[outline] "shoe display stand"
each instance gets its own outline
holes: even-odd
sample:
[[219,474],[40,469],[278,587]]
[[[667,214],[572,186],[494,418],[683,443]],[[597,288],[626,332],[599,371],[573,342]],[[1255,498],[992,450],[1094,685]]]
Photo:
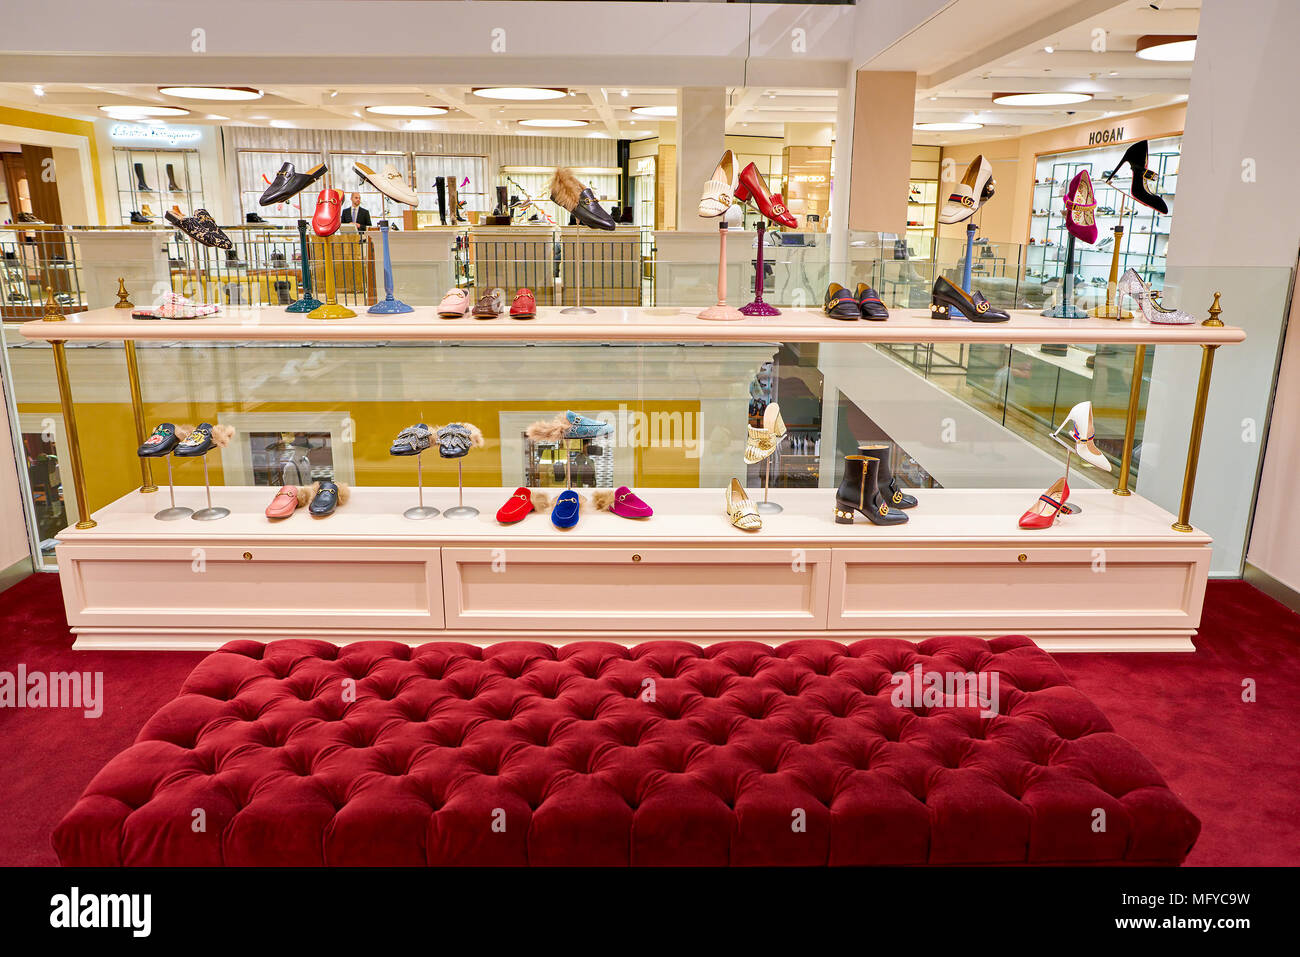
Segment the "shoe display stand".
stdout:
[[756,502],[755,506],[760,513],[773,514],[783,511],[783,507],[778,503],[769,500],[771,481],[771,466],[775,451],[765,459],[762,501]]
[[191,516],[195,511],[187,507],[177,507],[176,502],[172,455],[168,454],[166,458],[168,471],[168,483],[170,506],[155,513],[154,518],[161,521],[172,521]]
[[[1016,309],[1006,323],[984,324],[931,319],[927,310],[896,310],[886,322],[840,323],[809,309],[789,310],[777,320],[700,323],[697,311],[599,306],[592,316],[568,316],[544,306],[533,323],[438,321],[435,307],[417,307],[409,314],[319,323],[284,310],[229,307],[215,315],[181,322],[137,320],[111,307],[19,325],[24,338],[51,343],[68,443],[66,462],[77,502],[88,501],[64,343],[74,341],[275,341],[838,342],[1065,343],[1198,346],[1203,350],[1183,487],[1176,516],[1126,489],[1137,421],[1130,407],[1116,491],[1081,489],[1071,497],[1085,513],[1044,530],[1021,530],[1016,520],[1042,489],[914,489],[920,503],[903,525],[835,524],[832,489],[782,489],[782,512],[766,515],[760,533],[741,532],[727,522],[721,488],[638,490],[656,508],[653,519],[632,523],[598,510],[585,510],[577,527],[560,533],[541,515],[507,527],[493,519],[509,488],[462,488],[456,500],[482,513],[460,522],[410,522],[411,487],[355,487],[349,506],[321,522],[300,514],[272,524],[264,515],[269,488],[232,486],[220,490],[228,515],[222,522],[156,522],[157,493],[132,491],[59,533],[57,551],[68,618],[80,648],[212,648],[235,637],[390,638],[415,643],[441,637],[483,642],[526,636],[552,641],[614,636],[628,642],[669,635],[695,641],[742,637],[770,641],[800,636],[929,638],[937,634],[1027,634],[1046,648],[1079,650],[1191,650],[1209,568],[1212,541],[1189,521],[1214,352],[1246,338],[1243,330],[1220,323],[1217,297],[1204,324],[1161,327],[1093,318],[1059,320]],[[195,603],[191,565],[194,548],[206,550],[202,597]],[[1106,573],[1095,571],[1097,549],[1105,549]]]
[[561,309],[561,314],[565,316],[594,316],[596,313],[594,309],[582,305],[582,291],[583,283],[582,279],[583,261],[581,231],[574,238],[574,247],[575,251],[574,264],[575,290],[575,305]]
[[718,296],[716,305],[703,309],[697,317],[704,320],[721,321],[734,321],[743,319],[744,315],[739,309],[729,306],[726,301],[727,292],[726,277],[727,257],[726,253],[728,226],[724,218],[719,224],[719,235]]
[[367,310],[369,314],[380,315],[402,314],[412,312],[414,308],[395,298],[389,241],[389,228],[388,205],[386,197],[382,204],[382,218],[378,225],[382,238],[383,271],[385,290],[385,298]]
[[768,317],[781,315],[781,311],[763,300],[765,235],[766,231],[766,220],[760,217],[756,229],[757,233],[756,244],[756,267],[754,300],[738,309],[744,316],[755,317]]
[[1114,319],[1133,319],[1133,313],[1122,308],[1117,292],[1120,253],[1124,232],[1124,225],[1128,203],[1128,194],[1126,190],[1121,196],[1121,202],[1117,222],[1113,229],[1112,258],[1106,290],[1106,300],[1104,306],[1095,307],[1089,310],[1089,315],[1097,318]]
[[286,308],[286,312],[293,313],[310,313],[321,307],[323,303],[314,297],[313,292],[310,257],[307,235],[308,224],[306,219],[299,219],[296,224],[300,235],[301,281],[301,296]]
[[1061,301],[1055,306],[1044,309],[1042,315],[1055,318],[1084,318],[1088,313],[1074,304],[1075,282],[1074,266],[1076,237],[1071,232],[1067,237],[1065,260],[1061,290]]
[[440,514],[440,510],[435,507],[425,505],[422,463],[423,452],[416,454],[417,474],[417,505],[407,508],[402,514],[404,518],[411,520],[422,520],[435,517]]
[[446,509],[443,513],[444,517],[451,519],[466,519],[473,518],[479,515],[481,511],[473,506],[465,504],[463,474],[463,456],[457,459],[457,474],[458,504]]
[[208,452],[201,456],[203,464],[203,474],[206,505],[202,508],[194,511],[189,517],[198,521],[214,521],[228,517],[232,513],[229,508],[222,506],[213,506],[211,486],[209,473]]

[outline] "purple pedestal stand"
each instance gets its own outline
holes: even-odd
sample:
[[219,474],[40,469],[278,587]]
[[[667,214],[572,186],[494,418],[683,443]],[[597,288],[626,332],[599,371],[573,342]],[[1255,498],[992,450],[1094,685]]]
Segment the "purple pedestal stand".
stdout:
[[757,249],[755,291],[755,297],[753,301],[746,305],[740,307],[739,311],[746,316],[776,316],[781,314],[778,309],[764,302],[763,297],[764,271],[765,221],[760,218],[757,228]]

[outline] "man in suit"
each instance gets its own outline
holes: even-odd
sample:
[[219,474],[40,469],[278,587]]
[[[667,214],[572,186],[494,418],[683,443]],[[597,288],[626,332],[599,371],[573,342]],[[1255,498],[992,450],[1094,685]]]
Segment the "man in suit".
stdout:
[[355,191],[351,196],[351,206],[342,212],[341,222],[345,224],[355,223],[360,231],[372,225],[369,211],[361,205],[361,195]]

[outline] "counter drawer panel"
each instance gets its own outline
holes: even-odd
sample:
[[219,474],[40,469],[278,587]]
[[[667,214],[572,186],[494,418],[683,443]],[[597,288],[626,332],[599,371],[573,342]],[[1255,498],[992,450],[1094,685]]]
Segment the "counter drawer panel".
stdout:
[[298,627],[443,627],[439,549],[289,546],[114,546],[60,545],[58,557],[70,624],[127,625],[145,621],[178,626],[272,626],[288,623]]
[[446,548],[442,550],[446,619],[448,628],[523,628],[556,631],[579,629],[786,630],[825,628],[830,562],[830,549],[746,548]]
[[831,628],[921,628],[939,634],[969,628],[1004,628],[1011,632],[1039,628],[1073,629],[1198,627],[1210,555],[1209,546],[1173,547],[1124,546],[1112,544],[1095,548],[1057,547],[1006,547],[834,548],[827,625]]

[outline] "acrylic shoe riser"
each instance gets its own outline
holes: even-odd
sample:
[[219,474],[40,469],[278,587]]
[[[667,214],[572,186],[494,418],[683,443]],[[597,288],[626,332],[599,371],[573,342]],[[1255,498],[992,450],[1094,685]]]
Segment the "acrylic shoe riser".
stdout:
[[423,452],[416,454],[417,471],[418,504],[405,510],[403,516],[408,519],[415,520],[421,520],[434,517],[439,514],[439,510],[432,506],[425,506],[423,496],[422,459]]
[[382,202],[382,219],[379,224],[382,237],[383,263],[383,272],[386,297],[368,309],[368,313],[381,315],[410,313],[414,311],[412,307],[394,297],[393,280],[389,244],[388,204],[386,197]]
[[300,284],[301,296],[286,308],[286,312],[293,313],[310,313],[319,308],[323,303],[314,297],[311,277],[310,256],[307,238],[307,230],[308,222],[304,219],[299,219],[297,224],[300,236],[301,279]]
[[194,511],[189,508],[176,506],[172,456],[170,454],[166,456],[168,469],[168,482],[170,497],[170,507],[159,511],[153,517],[158,520],[167,521],[180,519],[192,515]]
[[1065,261],[1062,279],[1061,301],[1054,307],[1045,308],[1041,314],[1046,317],[1061,318],[1084,318],[1088,315],[1086,311],[1074,305],[1074,290],[1075,286],[1074,269],[1075,245],[1076,237],[1070,232],[1067,240]]
[[718,301],[716,305],[706,308],[698,314],[698,318],[705,320],[722,321],[734,321],[743,319],[744,315],[740,310],[726,304],[726,267],[727,263],[726,250],[726,242],[728,227],[724,215],[719,225],[720,245],[718,277]]
[[763,301],[764,271],[764,254],[766,225],[764,219],[760,218],[757,227],[757,244],[755,290],[755,299],[738,310],[744,315],[753,317],[776,316],[781,314],[779,310]]
[[765,463],[764,484],[764,492],[762,501],[755,503],[757,511],[772,514],[781,512],[785,509],[778,503],[769,501],[769,497],[771,473],[771,464],[772,458],[775,452],[768,456]]
[[204,471],[204,481],[207,505],[204,509],[200,509],[191,515],[192,520],[205,521],[211,521],[225,518],[231,514],[230,509],[220,506],[213,507],[212,503],[207,454],[202,455]]
[[445,510],[444,517],[452,519],[463,519],[472,518],[480,514],[479,510],[472,506],[465,506],[464,501],[463,470],[463,456],[457,460],[458,476],[458,505]]
[[584,316],[595,315],[595,310],[588,307],[584,307],[581,302],[582,294],[582,257],[580,233],[575,236],[574,243],[575,253],[574,260],[575,282],[575,305],[561,310],[562,315],[580,315]]

